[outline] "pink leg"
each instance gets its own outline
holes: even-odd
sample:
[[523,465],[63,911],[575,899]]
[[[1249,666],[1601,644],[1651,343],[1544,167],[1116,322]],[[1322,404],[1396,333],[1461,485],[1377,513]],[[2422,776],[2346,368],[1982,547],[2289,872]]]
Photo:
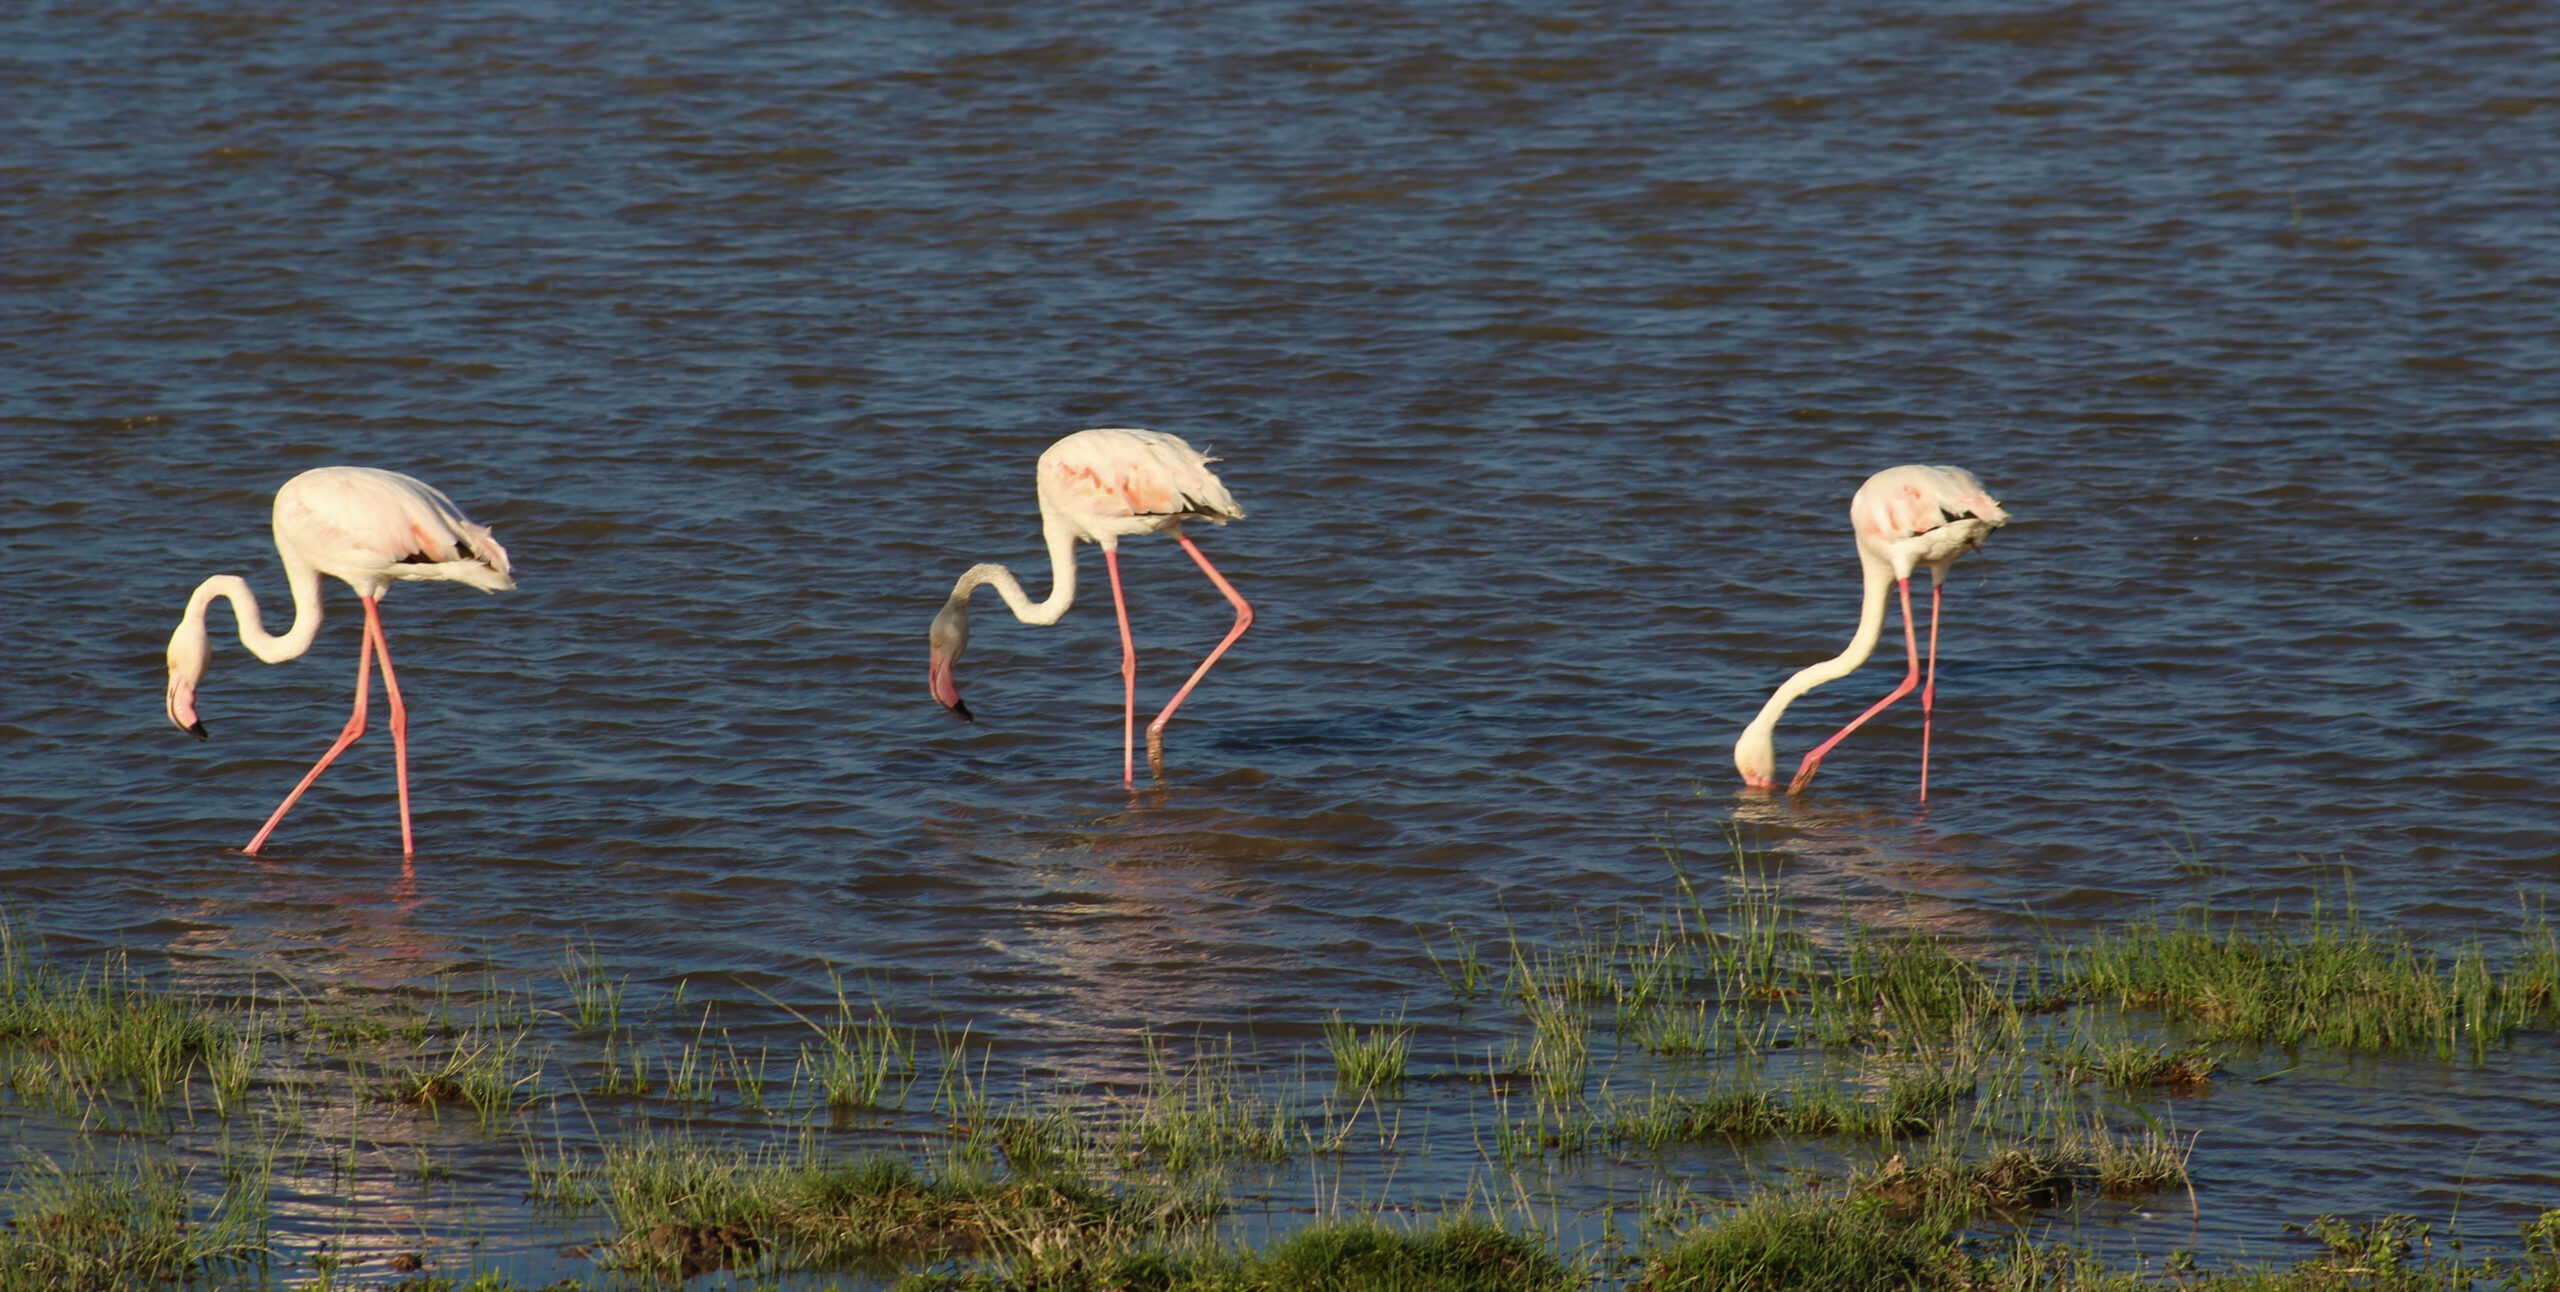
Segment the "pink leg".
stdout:
[[1187,536],[1177,527],[1174,536],[1235,608],[1237,617],[1232,628],[1149,726],[1150,767],[1161,778],[1163,732],[1168,720],[1214,664],[1240,637],[1253,622],[1253,614],[1249,605]]
[[1934,697],[1934,674],[1942,593],[1942,589],[1933,576],[1932,597],[1932,622],[1928,651],[1927,673],[1921,696],[1924,718],[1923,755],[1920,779],[1919,801],[1925,805],[1927,791],[1931,733],[1931,719]]
[[1124,785],[1134,787],[1134,704],[1136,667],[1133,641],[1114,547],[1106,547],[1104,551],[1113,591],[1124,655],[1122,671],[1124,679]]
[[379,620],[377,604],[374,598],[363,598],[367,620],[367,632],[384,678],[390,730],[394,740],[404,859],[414,854],[405,742],[406,720],[405,707],[398,687],[387,647],[387,638]]
[[243,850],[245,855],[255,856],[295,802],[309,789],[324,769],[364,732],[373,650],[372,636],[368,632],[360,649],[359,674],[352,715],[334,743],[277,808],[262,828]]
[[1920,665],[1906,577],[1899,581],[1909,667],[1906,676],[1897,688],[1827,740],[1806,755],[1789,787],[1789,793],[1801,793],[1817,772],[1821,760],[1833,747],[1867,721],[1915,688],[1920,682]]

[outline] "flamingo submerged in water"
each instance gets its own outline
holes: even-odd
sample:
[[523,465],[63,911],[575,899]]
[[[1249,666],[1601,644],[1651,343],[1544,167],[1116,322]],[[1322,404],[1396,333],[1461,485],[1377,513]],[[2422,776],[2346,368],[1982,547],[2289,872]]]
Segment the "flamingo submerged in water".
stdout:
[[1237,611],[1233,627],[1148,727],[1149,764],[1162,775],[1162,734],[1169,719],[1215,663],[1253,623],[1252,608],[1183,531],[1181,522],[1194,518],[1221,525],[1246,515],[1207,465],[1211,460],[1178,436],[1141,429],[1097,427],[1062,437],[1041,455],[1036,472],[1037,496],[1053,572],[1048,598],[1033,604],[1012,572],[1000,564],[975,564],[961,576],[930,627],[928,683],[932,697],[961,719],[975,720],[959,695],[954,669],[968,642],[968,605],[975,588],[991,583],[1020,622],[1043,626],[1056,623],[1073,604],[1076,585],[1074,546],[1081,539],[1101,547],[1111,582],[1123,648],[1124,710],[1124,784],[1134,785],[1135,650],[1116,558],[1122,537],[1170,532]]
[[487,529],[471,522],[445,494],[409,476],[378,469],[342,466],[313,469],[291,479],[274,495],[273,530],[296,609],[292,626],[281,638],[265,631],[255,596],[246,581],[232,574],[210,577],[197,587],[167,649],[166,712],[171,722],[201,739],[209,735],[194,708],[195,693],[210,660],[206,615],[215,597],[229,599],[242,644],[266,664],[285,662],[309,651],[323,618],[321,575],[342,579],[360,598],[366,618],[352,715],[334,743],[277,808],[243,852],[254,857],[291,807],[332,761],[364,732],[372,663],[379,657],[395,750],[404,858],[413,854],[405,739],[406,717],[376,605],[395,580],[461,582],[493,593],[514,588],[507,555]]
[[1806,755],[1789,786],[1789,793],[1802,792],[1814,778],[1823,757],[1844,738],[1923,681],[1907,581],[1915,568],[1926,567],[1932,576],[1932,613],[1927,680],[1922,692],[1924,728],[1920,799],[1925,804],[1941,586],[1949,566],[2009,520],[2007,514],[1968,470],[1949,466],[1904,465],[1876,473],[1857,491],[1850,510],[1865,583],[1860,622],[1847,649],[1836,658],[1802,669],[1776,689],[1735,745],[1735,764],[1748,786],[1774,789],[1774,727],[1789,703],[1815,687],[1853,672],[1869,659],[1881,633],[1889,585],[1898,586],[1910,670],[1897,688]]

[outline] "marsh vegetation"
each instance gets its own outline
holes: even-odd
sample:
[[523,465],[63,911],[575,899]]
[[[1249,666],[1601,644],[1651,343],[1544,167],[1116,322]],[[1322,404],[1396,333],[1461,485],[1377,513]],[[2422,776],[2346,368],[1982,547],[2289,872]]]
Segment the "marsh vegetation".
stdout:
[[[468,1192],[470,1224],[581,1233],[579,1280],[666,1283],[721,1269],[785,1279],[877,1278],[920,1288],[2112,1287],[2144,1272],[2049,1239],[2050,1220],[2101,1200],[2187,1208],[2196,1133],[2179,1129],[2178,1101],[2214,1090],[2235,1058],[2321,1049],[2471,1065],[2554,1020],[2560,956],[2547,923],[2526,919],[2508,944],[2429,949],[2337,902],[2301,916],[2176,913],[2026,946],[1973,945],[1924,926],[1868,924],[1800,909],[1760,858],[1739,848],[1711,875],[1672,849],[1660,905],[1562,931],[1417,929],[1415,995],[1396,1017],[1305,1019],[1314,1043],[1277,1058],[1249,1037],[1144,1035],[1131,1080],[1075,1080],[1008,1060],[972,1023],[925,1016],[840,975],[814,1010],[759,996],[800,1040],[788,1052],[732,1039],[737,1004],[635,1000],[590,946],[565,949],[555,983],[436,983],[366,996],[285,982],[209,983],[114,955],[74,967],[51,962],[23,918],[0,922],[0,1084],[22,1147],[0,1206],[5,1287],[141,1287],[160,1283],[509,1286],[504,1244],[366,1241],[367,1211],[395,1188]],[[2198,1286],[2460,1286],[2448,1279],[2560,1286],[2560,1212],[2511,1235],[2471,1235],[2472,1256],[2408,1217],[2322,1220],[2319,1255],[2283,1269],[2202,1270],[2183,1252],[2153,1270]],[[1594,1159],[1637,1164],[1641,1190],[1604,1210],[1602,1242],[1561,1240],[1535,1182]],[[1437,1196],[1322,1197],[1327,1171],[1455,1155],[1473,1160],[1466,1187]],[[1749,1185],[1698,1187],[1695,1154],[1801,1145],[1813,1165]],[[1435,1058],[1435,1023],[1463,1014],[1501,1043]]]

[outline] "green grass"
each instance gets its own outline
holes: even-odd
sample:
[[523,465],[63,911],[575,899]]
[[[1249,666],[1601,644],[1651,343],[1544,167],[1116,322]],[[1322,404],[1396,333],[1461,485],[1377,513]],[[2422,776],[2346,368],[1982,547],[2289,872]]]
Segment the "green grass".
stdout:
[[1974,1094],[1973,1082],[1948,1073],[1893,1074],[1874,1094],[1862,1098],[1833,1081],[1804,1082],[1782,1090],[1738,1082],[1720,1085],[1696,1096],[1671,1095],[1612,1102],[1606,1119],[1611,1137],[1631,1146],[1652,1151],[1682,1143],[1761,1139],[1780,1135],[1885,1138],[1931,1134],[1945,1114]]
[[375,1088],[378,1097],[433,1113],[449,1102],[471,1107],[484,1128],[494,1128],[514,1111],[532,1104],[540,1095],[541,1067],[522,1054],[521,1038],[503,1039],[474,1030],[461,1034],[447,1050],[401,1066]]
[[2053,1063],[2060,1080],[2075,1084],[2094,1079],[2121,1090],[2164,1089],[2178,1093],[2193,1093],[2206,1087],[2222,1062],[2220,1056],[2200,1049],[2159,1044],[2148,1045],[2121,1038],[2097,1045],[2075,1040],[2054,1056]]
[[1291,1110],[1252,1083],[1239,1068],[1231,1040],[1218,1047],[1200,1046],[1187,1064],[1177,1064],[1159,1039],[1148,1037],[1146,1043],[1150,1075],[1144,1093],[1124,1109],[1120,1124],[1123,1152],[1157,1161],[1176,1171],[1229,1160],[1286,1161],[1303,1137]]
[[1447,928],[1452,953],[1445,959],[1434,949],[1427,933],[1421,939],[1424,953],[1454,999],[1462,1002],[1474,1000],[1484,992],[1490,978],[1483,963],[1478,942],[1461,934],[1452,923]]
[[1205,1246],[1140,1246],[1068,1252],[997,1262],[993,1268],[953,1274],[915,1274],[898,1285],[898,1292],[1116,1292],[1137,1288],[1155,1292],[1566,1292],[1588,1286],[1588,1276],[1539,1239],[1513,1234],[1484,1219],[1463,1215],[1420,1227],[1399,1227],[1364,1218],[1324,1222],[1305,1228],[1255,1253]]
[[837,1110],[883,1106],[901,1100],[918,1072],[915,1037],[892,1020],[886,1003],[876,998],[867,1001],[867,1010],[855,1008],[841,976],[830,973],[835,998],[833,1012],[823,1021],[813,1020],[786,1006],[782,1007],[818,1035],[818,1046],[799,1049],[799,1068],[823,1091],[826,1105]]
[[2021,1020],[2020,997],[2033,994],[2032,969],[1988,967],[1957,952],[1944,938],[1925,932],[1885,934],[1852,925],[1845,955],[1801,988],[1810,1002],[1807,1032],[1820,1043],[1898,1049],[1924,1048],[1988,1034],[2015,1032]]
[[547,1154],[538,1140],[528,1136],[523,1145],[526,1180],[524,1198],[538,1210],[556,1213],[576,1213],[594,1206],[602,1200],[596,1167],[591,1161],[556,1142]]
[[70,976],[41,958],[24,923],[0,909],[0,1046],[17,1051],[5,1072],[6,1083],[23,1097],[66,1097],[82,1089],[111,1091],[156,1104],[177,1096],[195,1073],[203,1069],[217,1090],[232,1098],[244,1093],[258,1061],[255,1022],[167,990],[135,970],[121,953],[102,959],[80,976]]
[[796,1151],[746,1148],[679,1139],[646,1137],[604,1149],[605,1203],[618,1232],[612,1248],[619,1263],[638,1272],[685,1277],[710,1269],[765,1263],[779,1269],[827,1268],[953,1254],[982,1254],[1002,1258],[1068,1250],[1109,1250],[1196,1226],[1215,1212],[1204,1194],[1131,1185],[1117,1188],[1066,1173],[1002,1176],[958,1170],[932,1177],[890,1157],[836,1160],[807,1145]]
[[[359,1109],[367,1095],[434,1112],[470,1107],[487,1136],[546,1098],[544,1068],[573,1072],[572,1092],[630,1096],[587,1109],[594,1136],[523,1150],[523,1195],[538,1210],[605,1213],[615,1261],[643,1280],[711,1269],[838,1270],[869,1280],[929,1265],[918,1286],[1195,1288],[1366,1287],[1769,1286],[2114,1287],[2123,1282],[2080,1255],[2023,1236],[2062,1207],[2181,1188],[2192,1142],[2169,1129],[2159,1095],[2193,1092],[2255,1045],[2418,1051],[2466,1061],[2553,1017],[2560,948],[2538,920],[2514,947],[2436,952],[2355,913],[2136,920],[2039,953],[1999,952],[1929,932],[1814,918],[1785,901],[1769,872],[1746,857],[1720,883],[1678,879],[1666,905],[1538,939],[1511,932],[1502,991],[1489,990],[1479,942],[1425,950],[1488,1041],[1482,1069],[1413,1074],[1408,1020],[1317,1019],[1331,1072],[1268,1067],[1231,1037],[1146,1038],[1143,1085],[1008,1069],[964,1027],[913,1027],[836,979],[833,1004],[806,1015],[797,1064],[769,1078],[763,1049],[742,1055],[707,1007],[685,1018],[681,988],[643,1022],[625,1019],[619,987],[573,947],[547,997],[488,988],[474,1017],[389,994],[231,1007],[101,956],[76,976],[46,966],[20,925],[0,918],[0,1078],[21,1110],[132,1135],[133,1157],[109,1168],[22,1170],[2,1205],[0,1288],[232,1281],[279,1149],[273,1140],[215,1181],[145,1162],[155,1145],[293,1124],[288,1162],[347,1191],[437,1181],[469,1151],[385,1146]],[[1574,1154],[1667,1153],[1638,1171],[1675,1171],[1683,1145],[1821,1138],[1829,1191],[1761,1196],[1604,1269],[1483,1222],[1326,1221],[1256,1252],[1223,1247],[1199,1229],[1232,1179],[1267,1204],[1279,1179],[1333,1170],[1353,1147],[1398,1159],[1401,1134],[1444,1161],[1451,1143],[1519,1190],[1517,1215]],[[2560,1291],[2559,1218],[2524,1263],[2463,1265],[2427,1248],[2418,1229],[2361,1219],[2321,1231],[2332,1253],[2287,1269],[2181,1273],[2196,1287],[2452,1286],[2456,1274]],[[884,1132],[935,1138],[934,1165],[829,1156],[820,1137]],[[1449,1078],[1469,1127],[1452,1135],[1431,1105],[1392,1098]],[[737,1126],[736,1142],[669,1137],[666,1119]],[[940,1070],[931,1102],[906,1098],[926,1060]],[[1658,1063],[1646,1053],[1717,1058],[1715,1063]],[[7,1283],[21,1266],[54,1281]]]
[[0,1288],[9,1291],[140,1287],[191,1278],[254,1280],[267,1256],[267,1176],[260,1170],[242,1171],[234,1181],[209,1185],[168,1163],[142,1159],[64,1166],[41,1156],[23,1160],[0,1204],[10,1223],[0,1229]]
[[1869,1199],[1845,1199],[1810,1193],[1779,1193],[1757,1197],[1650,1256],[1634,1286],[1640,1292],[1854,1292],[1933,1285],[1927,1276],[1953,1259],[1952,1235],[1942,1226],[1914,1225],[1893,1218],[1882,1204]]
[[584,947],[572,942],[564,951],[559,974],[572,995],[573,1005],[570,1015],[580,1031],[602,1030],[609,1032],[619,1029],[627,979],[611,979],[606,974],[591,937]]
[[1580,1099],[1590,1063],[1591,1020],[1585,1006],[1590,999],[1609,995],[1603,962],[1588,955],[1548,956],[1526,953],[1514,939],[1510,988],[1531,1033],[1529,1047],[1513,1066],[1527,1073],[1542,1098],[1559,1102]]
[[1405,1081],[1412,1030],[1399,1024],[1374,1024],[1363,1033],[1336,1013],[1324,1024],[1324,1035],[1334,1067],[1337,1090],[1352,1093],[1394,1093]]
[[2203,1039],[2293,1046],[2310,1041],[2350,1051],[2432,1050],[2441,1057],[2478,1056],[2524,1027],[2551,1019],[2555,955],[2549,925],[2529,926],[2509,971],[2501,973],[2476,945],[2446,955],[2421,948],[2403,933],[2370,925],[2351,903],[2341,911],[2315,906],[2305,921],[2287,924],[2272,917],[2230,918],[2217,923],[2199,915],[2136,921],[2120,930],[2095,932],[2082,946],[2057,953],[2077,990],[2088,998],[2159,1012]]

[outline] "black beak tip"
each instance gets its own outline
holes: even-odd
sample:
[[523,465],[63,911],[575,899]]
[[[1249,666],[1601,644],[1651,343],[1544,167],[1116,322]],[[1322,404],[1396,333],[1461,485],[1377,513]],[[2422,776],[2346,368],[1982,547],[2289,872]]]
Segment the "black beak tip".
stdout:
[[209,731],[203,722],[199,720],[185,729],[199,740],[209,739]]
[[950,711],[962,720],[974,723],[974,716],[964,701],[956,701],[948,707]]

